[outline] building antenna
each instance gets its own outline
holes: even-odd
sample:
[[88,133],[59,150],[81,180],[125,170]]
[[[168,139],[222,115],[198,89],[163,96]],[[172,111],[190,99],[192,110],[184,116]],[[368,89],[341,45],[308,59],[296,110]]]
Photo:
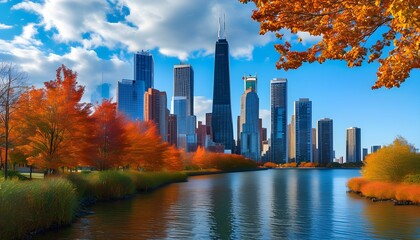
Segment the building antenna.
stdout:
[[220,21],[220,16],[218,19],[218,39],[220,39],[221,26]]
[[226,39],[226,23],[225,25],[226,18],[224,13],[224,39]]

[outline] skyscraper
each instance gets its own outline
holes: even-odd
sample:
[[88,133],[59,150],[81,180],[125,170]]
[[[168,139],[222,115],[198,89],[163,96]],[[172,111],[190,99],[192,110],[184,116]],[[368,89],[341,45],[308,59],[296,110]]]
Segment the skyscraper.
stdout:
[[319,162],[318,157],[317,139],[317,132],[316,128],[312,128],[312,162],[317,163]]
[[346,130],[346,162],[360,162],[361,160],[361,129],[356,127],[351,127]]
[[295,110],[296,132],[296,162],[307,162],[312,161],[312,102],[307,98],[302,98],[295,102]]
[[181,65],[175,65],[174,68],[174,96],[185,96],[187,99],[187,115],[194,115],[194,73],[193,69],[191,65],[183,64],[179,64]]
[[177,147],[180,148],[187,149],[187,98],[184,96],[177,96],[179,97],[174,96],[172,99],[172,112],[175,116],[176,114],[177,124]]
[[167,141],[167,131],[168,133],[167,126],[168,122],[167,109],[167,99],[166,92],[161,92],[158,90],[151,88],[149,88],[147,92],[144,93],[144,121],[153,121],[155,124],[161,136],[163,141]]
[[289,161],[295,161],[296,159],[296,128],[295,119],[295,115],[292,115],[290,124],[288,126],[288,155]]
[[144,82],[145,90],[143,91],[146,91],[150,88],[154,88],[154,64],[153,57],[149,51],[142,51],[134,54],[134,80],[138,81],[142,81]]
[[133,120],[143,121],[144,117],[144,94],[145,90],[144,81],[140,81],[123,79],[121,82],[118,82],[117,89],[117,108],[118,112],[126,115],[130,120],[135,121]]
[[371,153],[375,153],[376,152],[380,149],[381,149],[381,146],[379,145],[374,145],[372,146],[371,147]]
[[287,80],[283,78],[276,78],[270,81],[271,109],[271,138],[270,157],[272,162],[279,163],[283,163],[287,162],[288,155],[287,152],[287,87]]
[[244,91],[245,91],[251,88],[256,92],[257,92],[257,76],[253,76],[249,75],[250,76],[245,76],[243,77],[244,83]]
[[91,98],[91,103],[94,104],[96,103],[101,104],[103,99],[105,99],[109,100],[110,98],[110,90],[111,84],[107,83],[103,83],[101,84],[94,89],[96,90],[92,93]]
[[367,148],[363,148],[362,151],[362,156],[363,162],[368,154],[368,149]]
[[334,157],[333,150],[333,120],[328,118],[323,118],[325,119],[320,119],[317,124],[318,130],[318,157],[319,163],[326,164],[332,162]]
[[226,34],[223,39],[220,36],[220,26],[219,29],[219,37],[216,43],[215,50],[214,82],[212,113],[212,121],[213,141],[224,145],[225,150],[233,152],[234,150],[234,145],[232,115],[231,109],[230,88],[229,56],[229,47],[226,38]]
[[169,144],[177,146],[177,118],[175,114],[169,114],[168,112],[168,142]]
[[257,94],[253,88],[248,88],[242,96],[241,99],[241,104],[240,127],[240,153],[244,156],[253,160],[258,161],[260,160],[261,151],[259,119],[259,99]]

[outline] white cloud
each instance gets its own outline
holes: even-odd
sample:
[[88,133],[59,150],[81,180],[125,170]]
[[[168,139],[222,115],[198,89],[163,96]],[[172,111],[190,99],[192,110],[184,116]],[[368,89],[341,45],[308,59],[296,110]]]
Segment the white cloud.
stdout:
[[[217,37],[217,17],[227,13],[226,20],[226,33],[230,46],[232,57],[251,59],[254,47],[264,45],[272,40],[272,35],[261,36],[257,34],[259,30],[259,24],[251,20],[252,5],[245,5],[233,0],[229,1],[221,0],[210,1],[206,0],[199,0],[191,1],[187,0],[165,1],[129,0],[111,1],[107,2],[98,0],[87,1],[83,0],[47,0],[43,3],[38,3],[27,1],[14,5],[12,9],[21,9],[38,14],[41,18],[41,23],[47,31],[55,29],[57,33],[53,37],[59,42],[69,43],[74,42],[82,43],[85,48],[94,48],[100,46],[111,48],[123,47],[132,52],[144,49],[158,49],[163,55],[179,57],[182,61],[197,54],[211,54],[214,50],[214,43]],[[124,6],[127,10],[125,16],[120,16],[120,22],[108,22],[109,16],[122,15]]]
[[205,114],[207,113],[211,113],[212,111],[212,99],[207,99],[206,97],[202,96],[195,96],[194,99],[194,113],[197,117],[197,121],[202,121],[204,125],[205,123]]
[[309,34],[311,33],[305,32],[297,32],[297,36],[302,39],[302,44],[304,45],[318,42],[322,40],[322,36],[316,36]]
[[13,26],[0,23],[0,30],[7,29],[9,29],[13,27]]

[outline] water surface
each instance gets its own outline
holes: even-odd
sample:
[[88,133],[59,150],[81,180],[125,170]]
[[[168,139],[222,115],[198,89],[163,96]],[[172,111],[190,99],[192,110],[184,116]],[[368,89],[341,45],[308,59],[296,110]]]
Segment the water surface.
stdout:
[[347,193],[346,183],[349,178],[361,175],[358,170],[286,169],[271,170],[190,177],[188,182],[172,184],[151,193],[138,195],[133,199],[94,205],[92,209],[96,214],[81,218],[69,228],[39,236],[35,239],[420,239],[420,206],[394,206],[390,203],[373,203],[356,195]]

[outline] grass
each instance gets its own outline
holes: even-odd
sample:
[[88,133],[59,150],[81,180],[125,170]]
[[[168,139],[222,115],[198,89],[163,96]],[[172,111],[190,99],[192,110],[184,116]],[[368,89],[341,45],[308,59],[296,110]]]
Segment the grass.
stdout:
[[65,225],[71,223],[78,204],[74,186],[67,179],[50,179],[39,181],[5,181],[0,183],[0,239],[22,239],[29,233],[36,230],[49,228],[53,226]]
[[361,193],[363,196],[386,200],[387,199],[394,199],[400,201],[410,201],[417,204],[420,204],[420,184],[397,183],[374,181],[370,181],[362,177],[353,178],[348,181],[347,185],[349,189],[355,192]]
[[175,182],[183,182],[187,181],[187,174],[180,172],[141,172],[129,171],[124,173],[131,178],[134,184],[137,191],[140,192],[146,192],[167,184]]

